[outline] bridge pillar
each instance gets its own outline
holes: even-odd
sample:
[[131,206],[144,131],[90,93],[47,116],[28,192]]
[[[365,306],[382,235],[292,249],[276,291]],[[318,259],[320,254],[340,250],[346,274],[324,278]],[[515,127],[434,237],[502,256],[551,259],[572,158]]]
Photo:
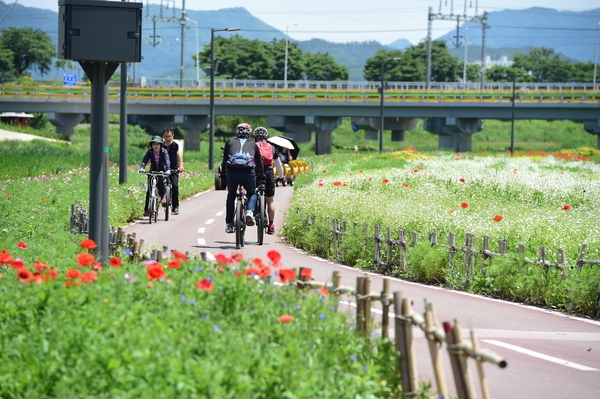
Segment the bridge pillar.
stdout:
[[184,150],[195,151],[200,151],[200,132],[206,129],[208,121],[208,116],[182,115],[128,115],[128,124],[136,124],[144,128],[154,135],[161,135],[164,128],[172,126],[180,126],[185,130],[184,139]]
[[73,128],[79,124],[83,119],[83,114],[79,113],[67,113],[47,112],[46,115],[47,120],[51,122],[56,128],[57,133],[63,134],[70,138],[73,134]]
[[316,130],[315,137],[315,155],[330,154],[332,151],[332,131],[341,125],[342,121],[342,117],[322,117],[310,115],[305,117],[305,123],[310,126],[311,126]]
[[183,128],[185,132],[184,137],[184,150],[195,151],[200,151],[200,136],[201,132],[207,130],[208,125],[210,122],[208,116],[186,115],[174,115],[174,122],[175,125]]
[[596,120],[588,120],[584,121],[584,130],[589,133],[597,135],[598,139],[597,145],[597,149],[600,149],[600,119]]
[[[419,119],[415,118],[384,118],[384,130],[392,130],[392,141],[404,141],[404,131],[408,130],[412,130],[418,127]],[[379,136],[380,122],[380,118],[372,117],[351,117],[351,123],[365,130],[365,140],[378,140]]]
[[287,136],[293,139],[297,142],[310,142],[311,138],[311,133],[310,126],[305,125],[304,117],[298,116],[289,117],[287,116],[268,116],[268,126],[283,132]]
[[483,130],[483,121],[478,118],[465,118],[447,117],[445,118],[427,118],[425,121],[424,129],[431,133],[439,135],[438,146],[441,149],[453,149],[457,152],[466,152],[472,150],[472,134]]

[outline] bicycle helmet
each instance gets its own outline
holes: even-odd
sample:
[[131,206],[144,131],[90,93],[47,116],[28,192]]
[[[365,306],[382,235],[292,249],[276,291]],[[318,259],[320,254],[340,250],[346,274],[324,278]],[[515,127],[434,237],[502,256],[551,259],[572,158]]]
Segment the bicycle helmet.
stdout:
[[256,141],[265,141],[268,137],[268,131],[265,127],[259,126],[261,127],[257,127],[254,131],[254,134]]
[[236,133],[238,138],[248,138],[249,136],[252,132],[252,128],[250,124],[244,123],[242,123],[237,125],[236,129]]
[[161,145],[164,144],[163,140],[160,136],[156,135],[152,137],[152,138],[149,142],[149,146],[152,146],[152,143],[160,143]]

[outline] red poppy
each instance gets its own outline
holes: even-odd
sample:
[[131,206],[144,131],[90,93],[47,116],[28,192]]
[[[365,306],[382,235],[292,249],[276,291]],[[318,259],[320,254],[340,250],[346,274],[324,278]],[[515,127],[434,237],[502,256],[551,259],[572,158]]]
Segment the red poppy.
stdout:
[[224,268],[220,267],[218,267],[217,270],[218,273],[224,273]]
[[296,278],[294,271],[290,269],[282,269],[280,270],[279,271],[280,281],[285,284],[288,281],[292,281]]
[[65,287],[69,287],[73,286],[75,287],[79,286],[80,283],[79,280],[66,280],[64,284],[65,284]]
[[459,182],[464,183],[465,183],[466,180],[464,178],[460,178],[459,181]]
[[241,253],[237,253],[232,255],[231,260],[232,262],[240,264],[239,263],[244,260],[244,258],[242,254]]
[[332,184],[335,186],[340,186],[343,184],[341,182],[337,181]]
[[22,241],[19,241],[17,245],[19,248],[23,249],[27,249],[27,247],[28,247],[26,243]]
[[281,255],[278,251],[274,250],[271,250],[267,252],[267,256],[271,261],[273,263],[279,263],[281,259]]
[[319,289],[319,290],[323,295],[328,296],[330,294],[329,290],[328,290],[323,286],[322,285]]
[[493,220],[498,222],[502,220],[504,218],[500,215],[496,215],[493,219]]
[[370,177],[369,176],[368,181],[373,181],[373,179],[374,178]]
[[88,253],[81,253],[77,255],[77,261],[79,265],[85,267],[85,266],[89,266],[93,261],[94,263],[94,257],[92,254]]
[[102,271],[103,269],[103,267],[101,263],[97,261],[94,261],[91,267],[92,270],[95,271]]
[[562,208],[562,210],[567,210],[565,211],[571,210],[571,206],[569,205],[564,205]]
[[323,169],[325,170],[322,170],[323,173],[327,173],[327,170]]
[[97,279],[97,273],[93,271],[89,271],[89,272],[84,273],[81,278],[81,282],[84,283],[91,283]]
[[154,263],[149,265],[147,265],[147,273],[148,279],[153,280],[158,280],[163,278],[167,276],[163,269],[161,264],[157,262]]
[[47,199],[45,197],[41,197],[42,202],[43,201]]
[[54,280],[58,277],[58,273],[59,274],[57,270],[52,268],[48,273],[50,277]]
[[281,316],[280,315],[279,322],[283,324],[285,323],[292,322],[294,319],[294,317],[290,315],[285,314]]
[[115,268],[120,268],[122,265],[122,261],[120,258],[116,257],[112,257],[110,260],[110,265]]
[[229,257],[223,254],[218,254],[214,256],[216,260],[219,264],[228,264],[231,260]]
[[9,252],[4,249],[0,252],[0,264],[9,264],[13,262],[13,258],[11,257]]
[[9,265],[17,270],[24,267],[25,266],[24,263],[21,259],[16,259]]
[[463,209],[467,209],[469,206],[466,202],[463,202],[462,201],[461,206]]
[[416,173],[420,170],[417,169],[414,169],[413,172]]
[[27,269],[23,267],[19,269],[17,274],[18,278],[21,282],[22,283],[27,283],[33,278],[33,274]]
[[248,276],[249,275],[258,275],[260,274],[260,270],[257,268],[252,267],[245,269],[244,274],[244,275]]
[[385,184],[389,183],[389,180],[387,179],[383,179],[382,183]]
[[408,188],[411,186],[407,183],[404,183],[403,186],[404,188]]
[[180,261],[184,263],[188,261],[188,256],[183,253],[179,251],[175,250],[173,250],[173,256]]
[[319,188],[320,187],[324,187],[324,185],[321,181],[320,183],[318,183]]
[[196,287],[205,291],[210,292],[214,290],[214,285],[213,287],[211,279],[207,278],[206,278],[199,282],[196,282]]
[[310,280],[312,280],[313,279],[312,274],[312,270],[307,268],[305,268],[301,270],[301,276],[305,277]]
[[264,266],[259,268],[259,276],[262,277],[269,277],[271,274],[271,269],[267,266],[266,265]]
[[48,267],[48,265],[41,263],[38,259],[34,265],[34,268],[38,271],[42,271],[47,269]]
[[266,266],[262,259],[257,257],[252,260],[252,262],[257,268],[261,268]]
[[174,269],[180,269],[181,267],[179,260],[175,259],[171,261],[169,261],[167,262],[167,266]]
[[66,276],[70,278],[78,278],[81,276],[81,272],[77,269],[71,269],[66,272]]
[[85,239],[80,243],[81,248],[91,250],[95,249],[97,246],[95,242],[91,239]]
[[359,173],[363,173],[364,172],[361,168],[361,170],[359,170]]

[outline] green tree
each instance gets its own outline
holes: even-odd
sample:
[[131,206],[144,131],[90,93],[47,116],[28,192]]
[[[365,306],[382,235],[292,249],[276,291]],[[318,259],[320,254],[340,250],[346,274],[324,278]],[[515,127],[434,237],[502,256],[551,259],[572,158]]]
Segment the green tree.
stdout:
[[55,56],[55,48],[50,37],[40,29],[11,27],[0,31],[0,42],[4,48],[12,52],[13,71],[16,76],[23,76],[30,68],[34,68],[40,72],[42,76],[48,73],[52,64],[52,60]]
[[[375,55],[367,60],[363,69],[365,79],[369,81],[381,81],[381,66],[383,60],[383,81],[416,81],[423,80],[424,74],[424,67],[419,65],[416,59],[411,58],[407,58],[404,52],[399,50],[387,51],[389,50],[378,50]],[[393,58],[401,58],[396,60]]]
[[[302,80],[305,76],[306,67],[305,62],[305,55],[296,42],[287,41],[288,50],[287,71],[287,80]],[[274,39],[270,44],[271,55],[274,60],[273,79],[278,80],[283,80],[285,75],[285,56],[286,40],[283,39],[279,40]]]
[[[439,40],[431,42],[431,73],[430,80],[433,82],[456,82],[460,72],[460,76],[462,76],[462,71],[459,66],[459,60],[448,51],[445,41]],[[423,65],[424,74],[421,80],[424,81],[426,77],[427,43],[425,39],[417,45],[408,47],[405,51],[407,59],[414,59],[417,65]]]
[[512,82],[514,76],[516,82],[532,82],[533,78],[532,76],[528,75],[528,71],[513,66],[508,67],[502,66],[496,66],[486,69],[486,81],[497,82]]
[[[269,80],[273,79],[273,75],[274,61],[267,43],[259,40],[250,40],[238,35],[234,35],[229,38],[218,36],[214,38],[214,55],[215,63],[219,63],[215,76],[220,78],[241,79],[260,79]],[[200,63],[210,65],[210,45],[209,43],[199,55]]]
[[12,52],[4,47],[0,40],[0,78],[3,82],[12,77],[14,73],[14,66]]
[[532,48],[528,55],[520,54],[515,54],[512,67],[527,71],[531,71],[533,82],[567,82],[572,81],[575,74],[572,63],[561,58],[559,54],[555,54],[553,49],[541,47],[543,48]]
[[317,54],[305,53],[306,71],[305,78],[308,80],[337,81],[346,81],[349,77],[349,73],[347,67],[341,65],[336,62],[334,58],[327,53],[315,53]]

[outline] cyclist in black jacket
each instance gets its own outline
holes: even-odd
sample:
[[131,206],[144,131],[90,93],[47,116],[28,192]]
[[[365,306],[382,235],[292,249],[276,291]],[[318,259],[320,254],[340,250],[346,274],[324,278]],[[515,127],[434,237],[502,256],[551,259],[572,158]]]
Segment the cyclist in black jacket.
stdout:
[[236,137],[227,142],[224,148],[222,166],[222,170],[226,170],[227,176],[226,225],[226,233],[233,233],[234,212],[236,195],[238,184],[242,184],[247,194],[248,198],[246,205],[246,222],[247,226],[252,226],[255,224],[254,215],[257,199],[256,192],[256,182],[265,180],[263,164],[258,146],[248,138],[252,132],[252,127],[246,123],[241,123],[236,128]]
[[172,215],[179,215],[179,172],[184,171],[182,152],[177,142],[174,141],[174,133],[173,128],[167,126],[163,131],[164,146],[169,155],[170,165],[172,172],[169,177],[171,181],[172,203]]
[[[171,167],[168,153],[163,147],[164,142],[161,137],[156,135],[150,140],[149,145],[151,148],[146,152],[140,165],[140,172],[145,171],[146,164],[150,163],[150,171],[160,171],[164,172],[169,171]],[[158,178],[157,187],[163,203],[166,201],[165,196],[166,190],[162,176]],[[148,184],[148,190],[146,191],[146,195],[144,211],[144,216],[148,216],[149,212],[148,213],[149,192],[150,184]],[[148,183],[150,182],[148,177]]]

